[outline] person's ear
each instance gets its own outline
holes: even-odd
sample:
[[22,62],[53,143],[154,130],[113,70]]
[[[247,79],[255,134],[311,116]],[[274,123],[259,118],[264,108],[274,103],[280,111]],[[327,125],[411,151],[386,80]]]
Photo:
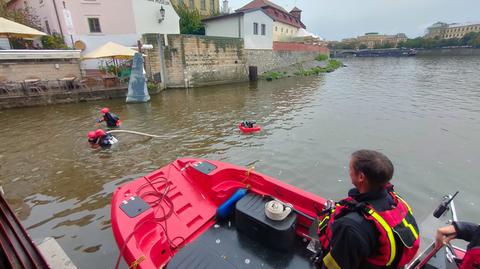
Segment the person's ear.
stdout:
[[359,172],[358,177],[358,181],[363,184],[365,184],[366,180],[366,177],[364,173],[363,172]]

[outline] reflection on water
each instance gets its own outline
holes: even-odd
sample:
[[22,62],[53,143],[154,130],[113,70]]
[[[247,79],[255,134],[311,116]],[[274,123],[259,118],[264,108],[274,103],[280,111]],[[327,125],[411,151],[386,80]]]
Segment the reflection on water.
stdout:
[[[54,236],[77,265],[83,268],[111,268],[118,253],[111,233],[109,207],[112,192],[117,186],[164,165],[178,157],[190,156],[217,159],[243,165],[255,162],[255,169],[328,198],[340,199],[350,186],[347,164],[351,152],[360,148],[371,148],[383,151],[393,160],[396,169],[395,184],[416,210],[417,218],[425,217],[441,194],[461,189],[457,205],[460,216],[474,220],[478,213],[476,195],[480,187],[477,182],[480,146],[478,139],[480,135],[480,58],[443,58],[374,59],[346,59],[347,67],[330,74],[307,78],[292,78],[271,82],[246,83],[187,90],[169,90],[153,97],[149,104],[124,104],[123,100],[117,100],[0,111],[2,147],[0,151],[0,168],[1,182],[14,209],[34,238]],[[156,140],[128,134],[117,134],[120,142],[108,151],[91,150],[87,145],[86,132],[96,129],[95,120],[102,106],[107,106],[122,119],[124,129],[162,135],[170,138]],[[243,136],[237,129],[238,122],[246,119],[255,120],[265,127],[260,134]]]

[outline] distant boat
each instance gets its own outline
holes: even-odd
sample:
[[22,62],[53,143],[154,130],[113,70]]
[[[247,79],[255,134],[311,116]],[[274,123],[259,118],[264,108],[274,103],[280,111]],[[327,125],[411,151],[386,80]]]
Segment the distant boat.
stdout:
[[356,57],[404,57],[415,56],[417,53],[417,51],[413,49],[401,48],[392,48],[390,49],[368,49],[355,51],[351,54]]

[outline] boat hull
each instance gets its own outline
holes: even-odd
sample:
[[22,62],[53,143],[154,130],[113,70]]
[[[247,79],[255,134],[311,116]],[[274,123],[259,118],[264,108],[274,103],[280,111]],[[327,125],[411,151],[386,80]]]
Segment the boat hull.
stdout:
[[220,162],[197,159],[179,159],[168,165],[143,177],[139,178],[116,189],[113,195],[111,212],[112,226],[113,233],[121,254],[129,266],[136,265],[140,268],[159,268],[167,264],[177,253],[181,248],[192,243],[214,225],[217,220],[217,209],[240,189],[248,188],[248,192],[265,197],[274,197],[286,203],[292,204],[295,209],[310,217],[298,215],[294,232],[302,238],[307,238],[308,229],[312,222],[311,218],[323,209],[325,202],[323,198],[247,168]]
[[245,127],[240,124],[239,125],[239,129],[244,133],[252,133],[261,131],[261,126],[257,126],[252,128]]

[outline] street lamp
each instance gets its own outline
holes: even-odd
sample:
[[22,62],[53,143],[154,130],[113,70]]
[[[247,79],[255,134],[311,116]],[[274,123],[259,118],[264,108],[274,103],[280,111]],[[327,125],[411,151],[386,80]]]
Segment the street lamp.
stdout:
[[160,24],[165,18],[165,10],[162,5],[161,8],[159,12],[160,12],[160,17],[158,21]]

